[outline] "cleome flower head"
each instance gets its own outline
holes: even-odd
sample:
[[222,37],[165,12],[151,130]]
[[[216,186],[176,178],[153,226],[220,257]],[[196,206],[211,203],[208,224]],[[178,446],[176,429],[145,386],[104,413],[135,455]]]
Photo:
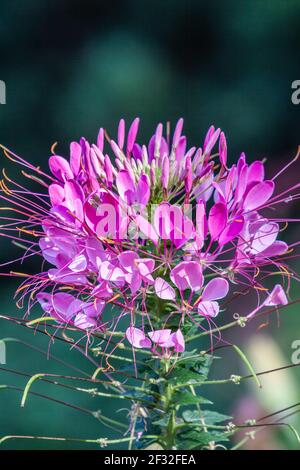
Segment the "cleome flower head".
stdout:
[[[296,199],[298,184],[278,194],[275,187],[276,175],[271,179],[266,178],[263,160],[248,163],[243,152],[235,164],[229,165],[227,158],[227,146],[225,134],[211,125],[201,147],[189,147],[183,132],[183,119],[177,122],[173,134],[160,123],[147,143],[141,143],[138,137],[139,119],[135,118],[126,133],[125,121],[121,119],[115,140],[101,127],[96,143],[91,144],[84,138],[71,143],[69,157],[54,154],[49,157],[49,172],[41,170],[3,147],[5,155],[25,168],[23,175],[42,186],[42,191],[32,191],[8,178],[5,172],[1,185],[1,198],[13,213],[0,228],[3,234],[26,249],[20,261],[35,254],[43,259],[41,273],[28,275],[18,291],[20,305],[26,303],[29,312],[34,305],[39,305],[45,316],[53,318],[59,329],[70,326],[90,333],[100,332],[113,334],[120,321],[126,327],[122,340],[135,349],[151,349],[156,355],[182,353],[185,348],[183,332],[187,321],[205,330],[223,311],[234,293],[254,291],[258,298],[257,307],[245,313],[251,319],[261,308],[286,304],[291,274],[285,262],[291,249],[286,242],[279,239],[285,219],[275,217],[278,204]],[[281,273],[287,283],[269,285],[272,271]]]

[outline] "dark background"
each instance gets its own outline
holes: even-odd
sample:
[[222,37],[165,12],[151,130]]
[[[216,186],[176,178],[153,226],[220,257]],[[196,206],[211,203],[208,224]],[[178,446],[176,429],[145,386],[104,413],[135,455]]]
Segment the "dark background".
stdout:
[[[0,105],[0,142],[25,158],[46,168],[51,145],[58,140],[59,154],[67,153],[69,141],[83,136],[94,142],[100,124],[113,134],[121,117],[131,120],[138,115],[142,118],[141,135],[148,138],[158,121],[174,123],[181,116],[185,118],[185,128],[191,144],[200,145],[207,129],[212,124],[222,127],[227,136],[231,162],[244,150],[250,160],[266,158],[270,177],[293,156],[300,142],[299,129],[300,107],[291,103],[291,83],[300,78],[300,2],[296,0],[228,0],[224,1],[176,0],[81,1],[77,0],[2,0],[0,6],[0,79],[7,83],[7,105]],[[93,438],[116,435],[90,416],[36,397],[31,397],[25,409],[19,408],[20,392],[0,390],[0,434],[25,434]],[[299,373],[294,372],[266,380],[265,389],[260,393],[249,387],[231,387],[213,392],[219,411],[237,412],[246,418],[271,412],[299,401]],[[236,333],[235,340],[244,343],[259,371],[265,368],[262,357],[275,367],[290,362],[292,340],[300,339],[298,306],[287,309],[278,329],[276,322],[250,340],[248,331]],[[7,347],[7,367],[29,373],[63,371],[59,366],[23,345],[11,342]],[[116,405],[87,396],[46,387],[39,383],[33,388],[91,409],[109,408]],[[0,320],[0,337],[18,337],[47,351],[49,340],[24,329]],[[295,448],[295,439],[284,432],[270,432],[253,443],[251,447]],[[17,283],[3,276],[0,280],[0,313],[18,315],[11,298]],[[20,441],[8,441],[4,448],[87,448],[76,444]],[[90,371],[94,370],[77,353],[68,351],[66,346],[56,343],[51,348],[52,353]],[[16,255],[16,248],[1,240],[0,256],[3,263]],[[0,371],[0,383],[24,385],[27,379]],[[283,186],[299,180],[299,165],[278,183]],[[228,373],[239,373],[243,369],[235,358],[227,354]],[[19,170],[1,156],[2,164],[15,177]],[[294,215],[298,212],[295,204],[288,210]],[[214,372],[224,377],[224,366]],[[39,269],[33,262],[30,269]],[[300,232],[294,229],[292,236]]]

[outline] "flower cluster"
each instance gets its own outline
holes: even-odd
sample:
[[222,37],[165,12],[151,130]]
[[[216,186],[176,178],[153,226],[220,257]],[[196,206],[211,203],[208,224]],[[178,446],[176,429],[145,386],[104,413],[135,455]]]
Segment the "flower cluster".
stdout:
[[[263,283],[274,267],[283,272],[289,247],[284,241],[278,240],[282,219],[276,219],[273,211],[267,211],[287,199],[287,192],[275,195],[275,178],[266,180],[263,161],[247,162],[244,153],[231,167],[227,161],[227,146],[225,134],[211,125],[200,148],[188,147],[186,137],[182,134],[183,120],[179,119],[172,136],[167,125],[166,136],[160,123],[146,146],[138,142],[139,119],[136,118],[126,134],[124,120],[120,120],[116,141],[101,127],[96,144],[91,144],[84,138],[70,144],[70,158],[53,154],[49,159],[50,174],[46,173],[4,148],[6,155],[26,168],[25,176],[41,184],[47,192],[31,192],[16,182],[11,190],[7,187],[7,175],[1,184],[1,198],[11,203],[16,218],[10,218],[2,230],[8,237],[19,242],[22,233],[26,250],[21,260],[36,253],[49,264],[46,270],[27,278],[19,290],[22,302],[28,296],[28,310],[38,302],[47,316],[56,320],[58,327],[71,326],[87,331],[114,331],[122,318],[127,322],[124,338],[135,348],[150,348],[157,353],[183,352],[185,347],[182,329],[187,320],[202,328],[204,320],[210,325],[221,311],[223,302],[228,302],[232,286],[245,292],[255,289],[258,297],[257,307],[248,314],[249,318],[265,306],[287,304],[286,288],[278,284],[270,288]],[[38,238],[38,243],[28,241],[28,234]],[[297,184],[288,195],[292,201]]]

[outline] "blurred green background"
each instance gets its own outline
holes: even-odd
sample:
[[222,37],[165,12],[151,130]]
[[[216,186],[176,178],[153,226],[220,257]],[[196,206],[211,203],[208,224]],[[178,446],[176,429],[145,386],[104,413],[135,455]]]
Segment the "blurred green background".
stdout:
[[[300,106],[291,103],[291,82],[300,78],[300,0],[233,0],[204,2],[199,0],[92,1],[88,0],[2,0],[0,8],[0,79],[7,83],[7,105],[0,105],[0,142],[25,158],[46,168],[52,142],[59,141],[59,154],[67,153],[69,141],[83,136],[93,141],[101,124],[114,134],[119,118],[131,119],[138,115],[142,118],[141,137],[149,137],[157,122],[169,120],[173,123],[182,115],[185,119],[185,130],[192,144],[200,144],[210,123],[222,127],[227,136],[230,156],[232,161],[244,150],[250,160],[266,158],[270,176],[294,155],[300,142],[299,131]],[[93,438],[116,436],[90,415],[37,397],[30,397],[25,408],[20,408],[20,392],[0,390],[0,435],[23,434]],[[237,414],[244,419],[262,416],[300,401],[300,376],[297,367],[291,372],[265,378],[263,391],[257,391],[249,385],[212,391],[218,410]],[[285,309],[278,328],[275,316],[269,327],[257,332],[249,329],[236,331],[232,337],[246,349],[259,370],[291,363],[291,343],[300,338],[298,305]],[[48,372],[58,373],[67,370],[24,345],[12,342],[7,345],[7,367],[27,373]],[[89,409],[102,409],[114,416],[115,404],[39,383],[34,386],[35,390]],[[15,337],[48,351],[50,339],[0,319],[0,338]],[[284,431],[267,431],[251,443],[251,448],[298,448],[294,438]],[[19,315],[11,299],[17,283],[0,277],[0,314]],[[93,369],[80,354],[70,350],[64,345],[56,342],[50,346],[51,353],[89,372]],[[3,449],[48,448],[90,448],[77,444],[23,441],[8,441]],[[242,372],[241,364],[231,353],[225,352],[227,371],[223,362],[213,370],[216,377]],[[27,378],[0,371],[0,383],[24,387]],[[1,263],[16,256],[16,248],[1,239]],[[299,166],[279,181],[282,187],[299,180]],[[2,157],[2,165],[14,176],[19,170]],[[299,227],[285,233],[288,239],[298,239]],[[296,204],[289,206],[290,216],[298,212]],[[300,420],[293,417],[295,426],[300,430]],[[299,289],[293,288],[294,299],[299,295]],[[33,260],[30,269],[39,269]]]

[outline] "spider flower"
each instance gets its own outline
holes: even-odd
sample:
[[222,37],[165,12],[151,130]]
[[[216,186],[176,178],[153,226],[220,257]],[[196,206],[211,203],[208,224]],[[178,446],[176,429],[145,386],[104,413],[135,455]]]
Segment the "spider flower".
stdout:
[[[209,128],[201,147],[189,147],[183,131],[183,119],[178,120],[172,135],[160,122],[147,143],[138,139],[139,121],[137,117],[126,132],[125,120],[120,120],[116,139],[110,138],[102,127],[94,144],[83,138],[70,144],[70,156],[50,155],[49,171],[36,167],[3,147],[5,156],[27,169],[22,173],[35,184],[40,184],[42,190],[34,191],[9,179],[4,171],[0,197],[13,213],[1,227],[1,235],[6,236],[25,250],[19,260],[24,261],[35,254],[43,260],[41,272],[28,276],[18,291],[20,305],[28,305],[27,314],[36,303],[47,317],[52,316],[60,329],[71,325],[90,334],[99,331],[113,334],[122,318],[127,324],[123,339],[134,348],[149,348],[155,353],[184,352],[185,344],[182,329],[187,320],[203,328],[202,322],[209,323],[219,315],[228,315],[223,308],[228,305],[233,292],[255,292],[258,297],[258,307],[244,315],[251,319],[261,307],[286,305],[291,274],[286,263],[290,248],[286,242],[279,239],[283,223],[293,219],[276,218],[276,207],[296,199],[298,184],[281,192],[276,190],[275,182],[285,168],[271,179],[265,178],[264,161],[248,163],[243,152],[235,164],[229,165],[227,142],[224,133],[213,126]],[[274,273],[282,273],[283,285],[278,284],[271,290],[263,284]],[[266,290],[270,293],[264,301],[260,298]]]

